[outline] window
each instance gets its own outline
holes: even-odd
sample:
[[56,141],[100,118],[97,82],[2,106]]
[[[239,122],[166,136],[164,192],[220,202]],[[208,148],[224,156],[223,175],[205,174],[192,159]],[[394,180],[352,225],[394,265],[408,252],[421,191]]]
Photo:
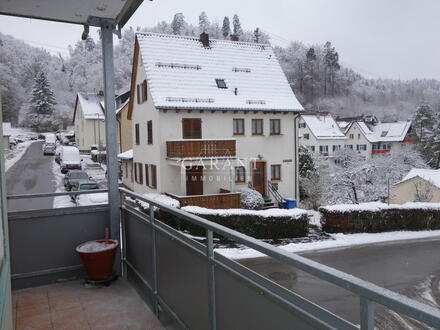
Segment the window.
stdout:
[[362,138],[361,137],[361,134],[358,133],[358,139]]
[[345,148],[348,149],[353,150],[353,145],[346,145]]
[[145,164],[145,182],[146,186],[149,186],[150,182],[149,173],[149,165],[147,164]]
[[216,83],[218,88],[226,89],[227,87],[226,83],[224,79],[215,79]]
[[319,146],[319,149],[320,153],[328,153],[328,145],[323,145]]
[[356,145],[356,150],[359,151],[363,150],[366,151],[367,149],[367,145]]
[[201,119],[199,118],[183,118],[182,121],[182,134],[184,139],[201,139],[202,135],[201,128]]
[[148,99],[147,80],[144,80],[141,84],[137,85],[137,103],[140,104],[144,102]]
[[263,135],[263,119],[252,119],[252,135]]
[[306,123],[304,122],[300,122],[299,124],[299,128],[306,128]]
[[153,129],[152,120],[151,120],[147,122],[147,143],[149,144],[153,144]]
[[307,133],[306,132],[303,136],[304,139],[309,140],[310,139],[310,135]]
[[270,119],[270,135],[279,135],[281,134],[280,125],[280,119]]
[[144,183],[143,182],[143,172],[142,163],[134,163],[135,165],[135,181],[140,184]]
[[233,135],[244,135],[244,129],[245,131],[244,124],[244,119],[233,119]]
[[139,145],[140,143],[140,131],[139,124],[135,124],[135,141],[136,145]]
[[150,187],[152,188],[156,188],[157,186],[157,176],[156,165],[151,165],[151,183]]
[[237,167],[235,167],[235,183],[236,183],[240,184],[245,183],[246,179],[245,178],[245,167],[241,166]]
[[271,180],[281,180],[281,165],[271,165]]
[[354,134],[349,134],[349,139],[354,139]]
[[378,145],[376,144],[372,144],[372,150],[378,150]]
[[309,146],[310,151],[315,152],[315,146]]
[[341,145],[333,145],[332,150],[334,151],[332,152],[339,151],[341,149]]

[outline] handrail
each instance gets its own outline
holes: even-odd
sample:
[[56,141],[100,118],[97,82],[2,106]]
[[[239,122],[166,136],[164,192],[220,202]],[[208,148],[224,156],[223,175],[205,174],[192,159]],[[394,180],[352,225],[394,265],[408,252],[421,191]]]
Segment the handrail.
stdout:
[[119,188],[121,193],[148,203],[182,219],[203,227],[208,230],[216,233],[247,246],[275,259],[290,265],[325,281],[329,282],[360,296],[361,314],[361,329],[373,329],[374,306],[373,302],[378,303],[390,309],[408,316],[435,328],[440,328],[440,311],[437,309],[422,303],[418,302],[407,297],[369,282],[296,254],[287,252],[262,241],[235,231],[231,229],[205,219],[199,216],[188,213],[181,210],[147,198],[124,188]]
[[275,199],[279,204],[283,203],[284,199],[278,191],[276,190],[271,181],[268,181],[268,185],[269,191],[273,196]]
[[109,191],[106,189],[97,189],[93,190],[83,190],[72,192],[64,192],[42,193],[29,194],[15,195],[7,195],[7,199],[17,199],[34,198],[51,197],[71,195],[93,194],[98,193],[106,193]]

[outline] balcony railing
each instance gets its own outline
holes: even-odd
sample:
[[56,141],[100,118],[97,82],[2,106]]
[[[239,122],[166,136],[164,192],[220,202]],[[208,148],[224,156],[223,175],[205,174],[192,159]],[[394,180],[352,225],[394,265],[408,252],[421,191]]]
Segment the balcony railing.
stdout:
[[197,206],[206,208],[217,209],[233,209],[240,208],[240,193],[232,193],[228,191],[221,190],[219,194],[196,195],[188,196],[178,196],[171,194],[166,194],[170,197],[179,201],[181,206]]
[[186,158],[209,157],[232,157],[236,156],[236,141],[233,139],[214,139],[210,140],[192,139],[188,139],[184,140],[177,140],[167,141],[167,158]]

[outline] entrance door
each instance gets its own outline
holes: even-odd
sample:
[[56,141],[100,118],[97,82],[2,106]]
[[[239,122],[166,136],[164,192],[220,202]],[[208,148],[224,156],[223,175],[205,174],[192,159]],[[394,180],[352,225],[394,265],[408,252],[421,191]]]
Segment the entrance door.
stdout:
[[263,196],[266,195],[265,188],[265,183],[266,177],[265,170],[266,166],[266,162],[262,161],[258,161],[252,164],[252,181],[254,189],[261,193]]
[[186,170],[186,189],[187,195],[203,195],[203,167],[201,166],[195,166],[191,167],[187,167]]

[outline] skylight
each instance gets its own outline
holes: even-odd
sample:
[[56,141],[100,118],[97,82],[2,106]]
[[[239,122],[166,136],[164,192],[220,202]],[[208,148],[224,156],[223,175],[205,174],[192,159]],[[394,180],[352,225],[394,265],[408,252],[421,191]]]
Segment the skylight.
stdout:
[[226,83],[224,79],[215,79],[216,83],[218,88],[221,88],[226,89],[227,87]]

